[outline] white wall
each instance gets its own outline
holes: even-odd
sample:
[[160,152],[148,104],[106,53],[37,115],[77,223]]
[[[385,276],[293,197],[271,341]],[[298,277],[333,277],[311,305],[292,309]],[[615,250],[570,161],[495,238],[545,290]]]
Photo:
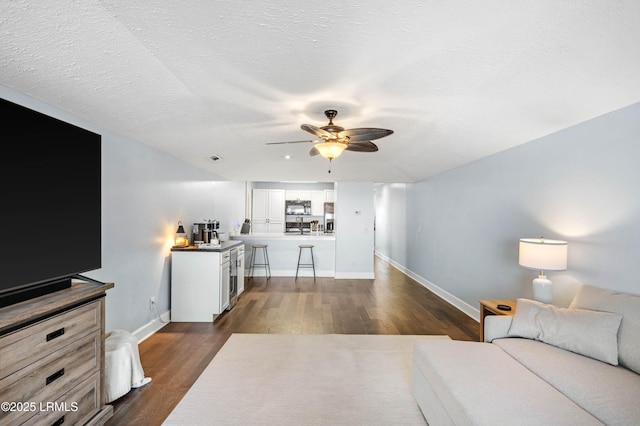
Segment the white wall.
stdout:
[[245,207],[246,199],[246,182],[242,181],[215,181],[213,184],[213,205],[212,209],[208,214],[210,216],[201,218],[220,220],[220,231],[235,232],[239,233],[241,226],[245,219],[251,217],[246,215]]
[[[640,258],[640,166],[640,103],[628,107],[414,184],[407,186],[406,262],[393,252],[389,255],[412,272],[476,311],[480,299],[532,297],[531,282],[537,273],[518,266],[518,239],[524,237],[543,237],[567,240],[569,244],[568,271],[547,273],[554,284],[554,303],[566,306],[581,283],[640,295],[640,284],[637,277],[637,265]],[[389,220],[393,221],[401,214],[397,212]]]
[[336,246],[335,279],[351,278],[360,279],[374,279],[374,233],[373,229],[374,223],[374,184],[369,182],[337,182],[335,186],[335,206]]
[[407,220],[406,201],[407,184],[401,183],[395,184],[376,184],[375,189],[375,247],[376,253],[387,260],[392,259],[396,262],[402,265],[406,265]]
[[186,226],[205,218],[221,220],[221,226],[233,226],[235,221],[242,221],[245,215],[244,208],[245,183],[216,181],[217,177],[157,150],[110,132],[98,126],[54,108],[0,85],[0,97],[93,131],[102,135],[102,268],[84,275],[103,281],[115,283],[115,287],[107,292],[106,315],[106,330],[123,329],[132,332],[154,323],[156,315],[149,310],[149,297],[155,296],[161,315],[169,310],[170,247],[180,218]]

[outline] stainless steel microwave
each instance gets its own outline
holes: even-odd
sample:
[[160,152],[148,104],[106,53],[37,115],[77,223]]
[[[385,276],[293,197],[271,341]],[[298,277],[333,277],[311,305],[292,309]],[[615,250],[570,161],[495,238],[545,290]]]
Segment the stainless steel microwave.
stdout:
[[311,200],[287,200],[285,203],[285,211],[286,215],[311,215]]

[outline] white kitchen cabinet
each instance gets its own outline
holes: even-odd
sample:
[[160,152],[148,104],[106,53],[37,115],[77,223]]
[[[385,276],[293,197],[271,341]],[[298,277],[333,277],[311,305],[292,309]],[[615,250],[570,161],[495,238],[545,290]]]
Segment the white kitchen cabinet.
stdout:
[[314,216],[324,216],[324,209],[325,195],[323,190],[315,190],[311,192],[311,214]]
[[334,190],[324,190],[324,202],[334,202]]
[[285,195],[285,200],[290,201],[294,201],[299,199],[298,196],[298,191],[286,190]]
[[256,222],[266,221],[268,216],[269,194],[269,190],[259,189],[253,189],[252,194],[253,194],[252,201],[252,223],[254,226]]
[[278,222],[254,222],[252,225],[251,232],[254,234],[261,234],[265,233],[272,234],[279,234],[284,232],[284,223]]
[[312,199],[311,197],[312,191],[310,190],[287,190],[285,196],[287,201],[288,200],[294,200],[292,201],[300,200],[307,201]]
[[311,200],[311,192],[313,192],[309,190],[307,191],[298,191],[298,199],[301,200]]
[[229,249],[221,251],[194,250],[172,251],[171,278],[171,322],[211,322],[229,306],[230,262],[230,253]]
[[284,232],[285,213],[285,191],[281,189],[253,189],[252,212],[252,233],[280,233]]

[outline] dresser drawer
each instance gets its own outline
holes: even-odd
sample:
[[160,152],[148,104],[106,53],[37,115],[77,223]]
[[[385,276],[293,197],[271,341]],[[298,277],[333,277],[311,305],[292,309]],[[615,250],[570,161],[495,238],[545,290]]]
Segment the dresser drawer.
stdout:
[[38,425],[73,425],[84,424],[99,411],[100,407],[99,395],[101,387],[100,378],[100,373],[96,372],[90,377],[64,396],[41,407],[34,416],[24,423],[25,426]]
[[[101,332],[98,330],[33,363],[0,381],[0,401],[28,403],[40,407],[54,401],[82,382],[93,373],[100,370],[100,355],[102,348]],[[34,414],[28,411],[0,412],[0,424],[19,424]]]
[[38,359],[46,356],[67,345],[82,336],[101,328],[102,322],[100,304],[98,300],[78,308],[52,317],[1,337],[0,342],[0,379],[6,377]]

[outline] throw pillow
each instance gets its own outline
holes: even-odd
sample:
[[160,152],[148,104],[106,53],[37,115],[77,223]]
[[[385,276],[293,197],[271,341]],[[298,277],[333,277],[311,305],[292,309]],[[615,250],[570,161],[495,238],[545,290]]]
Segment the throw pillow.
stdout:
[[508,335],[533,339],[614,365],[618,365],[618,343],[617,336],[622,318],[619,314],[578,309],[565,309],[526,299],[518,299],[516,311]]
[[640,374],[640,296],[617,292],[594,287],[587,285],[583,285],[578,292],[569,308],[571,309],[576,308],[610,312],[616,313],[623,316],[618,334],[619,363],[623,366],[639,374]]

